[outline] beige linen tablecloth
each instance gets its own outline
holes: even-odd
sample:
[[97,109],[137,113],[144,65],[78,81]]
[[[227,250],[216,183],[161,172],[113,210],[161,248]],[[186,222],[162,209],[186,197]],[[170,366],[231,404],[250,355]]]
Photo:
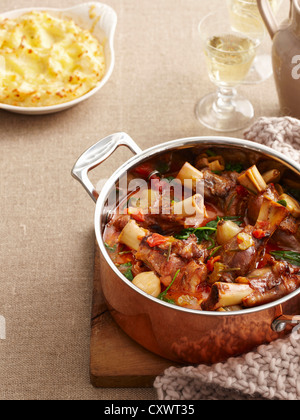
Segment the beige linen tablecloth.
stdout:
[[[111,80],[95,97],[71,110],[56,115],[33,117],[15,115],[0,111],[0,159],[1,225],[0,315],[6,318],[6,340],[0,340],[0,399],[146,399],[157,398],[155,390],[95,390],[89,383],[89,344],[94,245],[93,220],[94,204],[69,174],[77,157],[94,142],[116,131],[126,131],[144,148],[181,137],[216,134],[198,124],[193,113],[196,100],[214,89],[207,76],[197,32],[197,25],[202,16],[224,2],[223,0],[107,0],[116,11],[119,19],[116,37],[116,66]],[[261,85],[239,88],[254,104],[257,116],[276,116],[280,114],[273,78]],[[15,8],[35,6],[65,7],[78,4],[78,0],[19,0],[1,0],[0,13]],[[131,154],[118,153],[93,174],[94,181],[107,177]],[[231,134],[238,137],[241,132]]]

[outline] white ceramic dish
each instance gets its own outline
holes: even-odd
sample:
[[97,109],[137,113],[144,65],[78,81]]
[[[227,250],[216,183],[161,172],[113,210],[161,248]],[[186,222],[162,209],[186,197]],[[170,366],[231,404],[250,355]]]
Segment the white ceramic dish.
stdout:
[[72,101],[57,105],[42,107],[22,107],[9,105],[0,103],[0,109],[20,114],[33,115],[41,115],[54,113],[68,109],[86,100],[99,91],[108,81],[113,71],[115,62],[114,42],[114,38],[117,22],[117,16],[115,12],[110,6],[97,2],[89,2],[65,9],[49,8],[35,8],[35,7],[17,10],[1,13],[1,17],[16,18],[25,13],[36,10],[40,10],[45,11],[54,16],[62,18],[72,19],[81,27],[89,30],[93,29],[93,35],[101,42],[106,41],[104,50],[106,62],[106,71],[104,76],[94,89],[82,96]]

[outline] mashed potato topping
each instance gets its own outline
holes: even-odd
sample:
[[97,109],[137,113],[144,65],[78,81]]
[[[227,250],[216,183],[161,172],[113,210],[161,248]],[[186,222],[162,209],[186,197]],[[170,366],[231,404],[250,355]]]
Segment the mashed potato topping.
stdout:
[[1,59],[0,74],[0,102],[10,105],[28,107],[38,107],[55,105],[71,101],[87,93],[96,86],[103,77],[105,72],[105,59],[103,45],[87,30],[83,30],[71,20],[64,20],[51,16],[45,12],[34,11],[23,15],[16,19],[10,19],[0,18],[0,55]]

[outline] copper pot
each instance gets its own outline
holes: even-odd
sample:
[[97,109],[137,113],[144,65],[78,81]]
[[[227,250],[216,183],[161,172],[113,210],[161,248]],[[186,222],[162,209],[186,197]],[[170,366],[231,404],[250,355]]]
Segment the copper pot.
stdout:
[[[291,332],[292,328],[300,324],[300,315],[292,315],[300,312],[300,289],[286,297],[271,304],[236,312],[204,312],[177,307],[151,297],[136,287],[121,274],[110,258],[104,245],[103,234],[108,214],[113,209],[109,207],[109,197],[122,177],[134,167],[165,152],[203,147],[219,147],[233,150],[248,154],[253,153],[267,159],[271,159],[282,164],[300,180],[300,166],[276,151],[261,145],[243,140],[221,137],[201,137],[181,139],[156,146],[145,151],[141,150],[126,133],[118,133],[101,140],[82,155],[73,168],[72,174],[84,187],[96,203],[95,222],[95,229],[97,240],[101,253],[101,275],[103,292],[112,316],[119,326],[134,340],[152,352],[175,362],[198,364],[198,363],[213,364],[247,352],[262,344],[271,342]],[[120,146],[125,146],[133,152],[135,156],[118,169],[107,182],[99,195],[88,178],[89,171],[102,163]]]

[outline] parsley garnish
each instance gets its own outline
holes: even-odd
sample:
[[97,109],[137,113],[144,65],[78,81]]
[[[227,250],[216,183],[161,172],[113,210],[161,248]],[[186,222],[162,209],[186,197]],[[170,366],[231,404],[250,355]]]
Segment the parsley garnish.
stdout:
[[220,249],[222,249],[222,246],[219,246],[215,248],[214,247],[213,251],[208,258],[208,260],[217,254]]
[[175,301],[171,300],[165,297],[170,289],[174,283],[180,272],[180,268],[176,273],[171,283],[165,291],[161,293],[158,297],[158,299],[164,301],[168,303],[175,304]]
[[206,151],[207,156],[210,157],[216,157],[217,156],[215,152],[214,151],[209,149],[209,150]]
[[167,162],[159,161],[156,166],[157,171],[161,174],[165,174],[169,172],[170,168],[170,166]]
[[106,243],[104,244],[107,250],[111,252],[115,252],[117,248],[117,245],[115,245],[112,247]]
[[227,163],[225,167],[226,171],[233,171],[239,173],[240,173],[244,170],[244,166],[242,164],[238,163]]
[[168,177],[163,178],[163,180],[167,180],[170,184],[171,183],[176,179],[172,176],[168,176]]
[[124,275],[129,281],[133,281],[134,279],[134,277],[131,269],[129,268],[124,274]]
[[197,237],[199,245],[203,240],[210,241],[211,241],[212,245],[210,249],[214,248],[215,244],[215,242],[212,237],[217,231],[217,227],[219,222],[223,220],[227,221],[230,220],[239,225],[243,224],[242,223],[241,219],[242,218],[233,216],[234,217],[222,217],[224,218],[217,217],[217,219],[208,223],[205,227],[195,228],[191,228],[183,230],[179,235],[175,235],[175,238],[181,240],[186,240],[193,234]]
[[287,201],[285,200],[279,200],[277,203],[285,207],[287,207]]
[[128,280],[133,281],[134,279],[134,277],[132,271],[132,263],[130,262],[123,264],[119,266],[119,269],[124,269],[126,270],[123,274]]

